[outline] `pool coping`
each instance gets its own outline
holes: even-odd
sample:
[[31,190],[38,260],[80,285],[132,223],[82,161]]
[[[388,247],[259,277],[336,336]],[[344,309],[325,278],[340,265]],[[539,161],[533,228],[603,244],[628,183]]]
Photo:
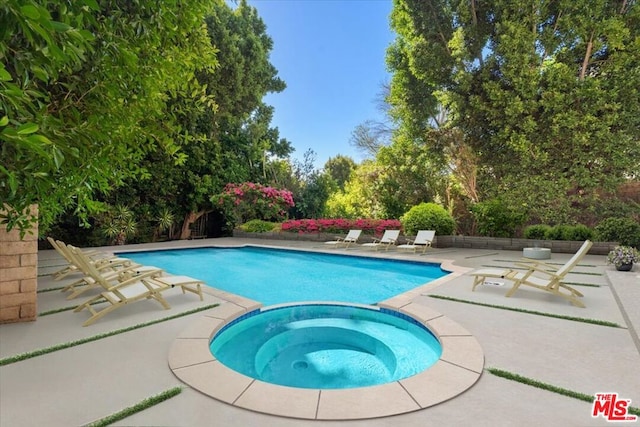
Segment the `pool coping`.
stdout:
[[234,406],[262,413],[291,418],[319,420],[348,420],[378,418],[421,410],[451,399],[471,388],[481,377],[484,366],[484,353],[478,341],[463,327],[453,320],[426,306],[412,302],[415,297],[464,273],[468,270],[454,265],[449,261],[439,260],[440,267],[452,273],[372,306],[340,302],[322,301],[313,302],[309,301],[278,304],[277,307],[308,304],[325,304],[373,308],[385,308],[399,312],[430,329],[442,345],[442,356],[432,367],[418,374],[401,380],[379,385],[347,389],[306,389],[270,384],[241,374],[232,370],[214,358],[209,347],[212,338],[224,327],[238,318],[252,311],[264,308],[259,302],[211,287],[205,292],[228,302],[206,312],[189,325],[175,340],[170,349],[168,359],[169,367],[177,378],[194,389],[208,396]]

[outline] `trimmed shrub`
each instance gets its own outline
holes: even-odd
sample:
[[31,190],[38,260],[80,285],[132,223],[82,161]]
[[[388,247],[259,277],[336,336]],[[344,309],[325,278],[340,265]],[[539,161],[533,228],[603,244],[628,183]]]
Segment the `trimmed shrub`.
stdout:
[[592,229],[582,224],[577,224],[579,225],[572,226],[567,232],[565,240],[578,241],[593,240],[595,233]]
[[524,238],[529,239],[544,240],[551,227],[547,225],[541,224],[538,224],[529,226],[524,229]]
[[471,209],[476,221],[479,233],[484,236],[495,237],[515,237],[517,229],[523,225],[528,218],[525,212],[517,209],[500,199],[493,199],[484,202],[476,203]]
[[256,220],[251,220],[240,226],[240,229],[246,232],[260,233],[273,231],[277,224],[261,220],[255,219]]
[[621,245],[630,246],[640,248],[640,224],[631,218],[607,218],[599,223],[595,228],[596,236],[598,240],[603,241],[617,242]]
[[404,231],[407,235],[415,235],[420,230],[435,230],[437,235],[449,235],[453,234],[455,227],[455,222],[452,216],[441,206],[434,203],[423,203],[414,206],[402,216],[400,220],[402,224]]
[[571,234],[571,226],[567,225],[557,225],[550,228],[546,234],[546,240],[572,240],[568,238]]

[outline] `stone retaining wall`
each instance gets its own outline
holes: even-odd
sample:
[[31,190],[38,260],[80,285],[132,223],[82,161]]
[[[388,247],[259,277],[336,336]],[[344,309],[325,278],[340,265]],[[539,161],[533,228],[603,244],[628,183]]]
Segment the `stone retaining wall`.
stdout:
[[[528,247],[550,248],[552,253],[575,253],[582,245],[584,241],[544,240],[538,240],[510,238],[471,237],[469,236],[436,236],[437,243],[433,246],[443,248],[450,247],[479,249],[502,250],[511,250],[518,251]],[[614,242],[594,242],[588,253],[594,255],[605,255],[618,244]]]
[[[457,236],[436,236],[433,247],[442,248],[455,247],[459,248],[519,251],[527,247],[550,248],[552,253],[575,253],[582,245],[583,241],[539,240],[504,238]],[[295,240],[324,242],[335,239],[339,234],[316,233],[310,234],[303,234],[286,232],[249,233],[239,230],[234,230],[233,237],[255,238],[279,240]],[[612,242],[594,242],[588,254],[605,255],[618,243]],[[363,235],[359,241],[363,242],[372,241],[373,237]],[[401,236],[400,243],[404,242],[405,237]]]
[[37,225],[32,229],[32,234],[28,233],[21,239],[19,230],[15,229],[8,232],[4,226],[0,226],[0,323],[8,323],[30,321],[36,320],[37,296],[37,272],[38,230]]

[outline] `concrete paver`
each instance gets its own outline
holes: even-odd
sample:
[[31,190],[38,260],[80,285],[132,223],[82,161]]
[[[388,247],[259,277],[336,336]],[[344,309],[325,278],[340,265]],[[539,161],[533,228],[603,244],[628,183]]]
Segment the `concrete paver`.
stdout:
[[[599,287],[576,286],[585,294],[586,309],[572,306],[563,300],[539,291],[521,289],[511,298],[504,298],[507,288],[483,286],[471,293],[471,278],[462,274],[437,283],[411,298],[409,302],[443,314],[463,327],[477,340],[485,355],[485,367],[498,368],[582,393],[615,392],[640,408],[640,339],[640,277],[637,265],[630,273],[620,273],[605,264],[605,257],[587,255],[567,281],[592,284]],[[203,314],[197,313],[115,336],[0,367],[0,426],[61,426],[82,425],[116,412],[181,383],[168,366],[169,352],[176,338],[202,334],[200,329],[189,331]],[[455,426],[462,425],[485,426],[599,426],[609,424],[602,418],[591,418],[591,404],[497,377],[485,371],[473,387],[457,397],[426,409],[390,417],[348,421],[306,421],[263,414],[239,408],[211,398],[189,387],[179,395],[115,424],[134,426],[302,426]],[[175,288],[166,296],[173,309],[166,311],[153,301],[143,301],[115,311],[88,328],[80,326],[88,314],[68,311],[40,317],[36,322],[0,325],[0,358],[74,340],[176,314],[212,303],[228,304],[218,294],[206,293],[204,302]],[[416,255],[397,251],[379,252],[349,249],[346,253],[391,258],[442,261],[466,268],[505,266],[521,257],[519,252],[457,249],[449,248]],[[252,244],[323,250],[322,244],[300,241],[292,242],[225,238],[128,247],[127,250],[167,247]],[[568,316],[583,317],[619,323],[620,329],[434,298],[429,295],[444,296],[483,303]],[[54,251],[40,251],[38,290],[59,286],[66,281],[54,282],[45,274],[61,263]],[[75,305],[58,291],[38,293],[38,312]],[[563,263],[571,254],[552,254],[550,262]],[[222,380],[213,376],[211,382]]]

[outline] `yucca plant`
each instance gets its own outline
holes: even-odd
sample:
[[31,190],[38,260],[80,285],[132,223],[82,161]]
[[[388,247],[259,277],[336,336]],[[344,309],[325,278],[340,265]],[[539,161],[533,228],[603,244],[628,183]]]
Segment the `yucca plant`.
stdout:
[[175,216],[168,208],[164,207],[158,214],[156,217],[156,235],[160,235],[166,232],[170,241],[172,239],[173,231],[173,227],[175,220]]
[[133,212],[128,206],[118,204],[107,212],[104,217],[102,226],[104,235],[112,240],[112,244],[119,245],[124,245],[128,238],[134,237],[136,235],[138,225]]

